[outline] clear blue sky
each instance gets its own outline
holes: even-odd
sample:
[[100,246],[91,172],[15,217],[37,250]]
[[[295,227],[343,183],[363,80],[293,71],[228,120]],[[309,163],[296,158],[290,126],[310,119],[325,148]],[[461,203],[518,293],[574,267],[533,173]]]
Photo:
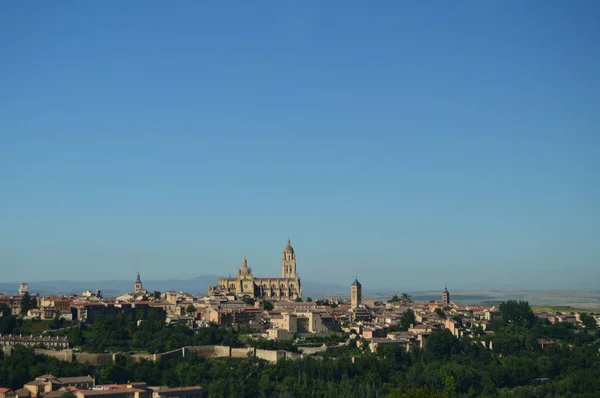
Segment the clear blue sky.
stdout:
[[139,269],[144,279],[180,278],[235,272],[244,254],[257,275],[279,275],[281,251],[289,235],[296,250],[302,279],[350,284],[357,272],[365,288],[394,287],[405,289],[448,288],[599,288],[600,266],[600,1],[474,1],[355,1],[254,1],[0,2],[0,281],[133,279]]

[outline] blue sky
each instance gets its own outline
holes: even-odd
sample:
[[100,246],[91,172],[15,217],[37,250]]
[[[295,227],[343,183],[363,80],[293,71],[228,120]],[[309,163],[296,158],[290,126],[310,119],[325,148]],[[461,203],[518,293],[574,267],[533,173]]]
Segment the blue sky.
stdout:
[[133,279],[139,269],[145,279],[180,278],[235,272],[244,254],[257,275],[279,275],[281,252],[289,235],[297,251],[299,273],[304,280],[350,283],[357,272],[365,288],[440,289],[447,280],[449,288],[598,288],[600,265],[600,2],[535,1],[379,2],[265,1],[197,2],[189,1],[67,2],[55,3],[1,2],[0,7],[0,259],[1,281]]

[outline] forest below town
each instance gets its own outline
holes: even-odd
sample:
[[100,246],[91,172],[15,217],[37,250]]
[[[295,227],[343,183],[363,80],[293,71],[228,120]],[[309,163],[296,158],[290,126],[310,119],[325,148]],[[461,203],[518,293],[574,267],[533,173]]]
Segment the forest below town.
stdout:
[[[340,397],[597,397],[600,390],[600,376],[599,333],[592,324],[585,328],[566,323],[550,324],[536,320],[525,302],[502,307],[503,319],[497,328],[492,351],[471,338],[455,338],[448,330],[431,334],[424,348],[406,352],[397,347],[385,346],[376,353],[362,352],[356,348],[329,351],[320,356],[271,364],[258,359],[206,358],[191,355],[184,358],[134,362],[130,357],[123,356],[101,367],[95,367],[63,362],[34,354],[32,350],[20,347],[11,355],[0,358],[0,386],[17,388],[40,374],[51,373],[60,376],[91,374],[101,383],[121,383],[129,381],[145,381],[152,385],[203,385],[211,397]],[[129,324],[127,318],[112,317],[83,329],[71,329],[69,338],[82,338],[83,347],[98,348],[120,346],[128,348],[152,343],[157,350],[189,344],[240,344],[240,336],[233,330],[214,326],[202,329],[198,334],[172,326],[170,334],[159,335],[162,343],[154,342],[152,315],[146,314],[143,322]],[[539,339],[554,339],[557,344],[541,349]],[[156,325],[161,334],[165,327]]]

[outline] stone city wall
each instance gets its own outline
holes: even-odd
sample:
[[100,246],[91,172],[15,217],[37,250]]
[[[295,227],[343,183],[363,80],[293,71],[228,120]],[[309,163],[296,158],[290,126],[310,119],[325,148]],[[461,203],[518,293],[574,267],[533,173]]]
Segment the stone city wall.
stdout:
[[217,357],[231,357],[231,347],[227,346],[223,346],[217,345],[215,347],[214,345],[215,354],[213,354]]
[[273,350],[256,349],[255,352],[255,357],[271,362],[275,363],[281,360],[285,359],[285,351]]
[[203,356],[208,357],[216,356],[215,355],[215,346],[211,345],[207,346],[188,346],[183,348],[184,356],[188,354],[188,353],[192,353]]
[[33,351],[37,354],[45,355],[51,357],[58,359],[63,361],[72,362],[74,358],[73,350],[69,349],[61,350],[60,351],[54,350],[40,349],[36,349]]
[[[193,353],[194,354],[206,357],[224,357],[241,358],[256,357],[274,363],[286,359],[295,360],[303,358],[306,354],[289,352],[281,350],[269,350],[249,348],[232,348],[228,346],[209,345],[207,346],[189,346],[167,352],[154,354],[146,353],[131,354],[99,353],[75,352],[71,349],[57,350],[35,349],[36,353],[56,358],[60,360],[71,362],[77,362],[82,364],[99,365],[111,361],[115,361],[117,355],[123,355],[131,357],[137,362],[143,359],[151,361],[155,361],[163,359],[181,358]],[[10,355],[10,351],[6,354]]]
[[252,348],[231,348],[231,357],[236,358],[246,358],[250,356],[254,356],[254,349]]
[[98,365],[103,364],[110,361],[115,361],[117,354],[111,353],[91,353],[79,352],[74,354],[74,361],[83,364]]
[[[139,354],[132,354],[131,357],[135,360],[133,361],[138,362],[142,360],[155,361],[157,360],[157,354],[141,353],[137,353]],[[179,351],[181,350],[177,350],[175,351]]]

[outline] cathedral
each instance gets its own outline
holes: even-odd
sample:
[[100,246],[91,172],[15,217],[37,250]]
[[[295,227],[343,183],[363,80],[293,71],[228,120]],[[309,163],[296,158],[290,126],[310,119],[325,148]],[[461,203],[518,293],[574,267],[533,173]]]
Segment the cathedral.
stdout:
[[301,286],[301,282],[296,270],[296,258],[294,250],[288,238],[287,244],[283,251],[281,267],[281,277],[254,277],[252,273],[252,269],[248,267],[247,259],[244,257],[235,277],[219,277],[218,286],[209,286],[209,294],[234,293],[240,298],[246,296],[257,298],[265,298],[279,300],[294,300],[302,297]]

